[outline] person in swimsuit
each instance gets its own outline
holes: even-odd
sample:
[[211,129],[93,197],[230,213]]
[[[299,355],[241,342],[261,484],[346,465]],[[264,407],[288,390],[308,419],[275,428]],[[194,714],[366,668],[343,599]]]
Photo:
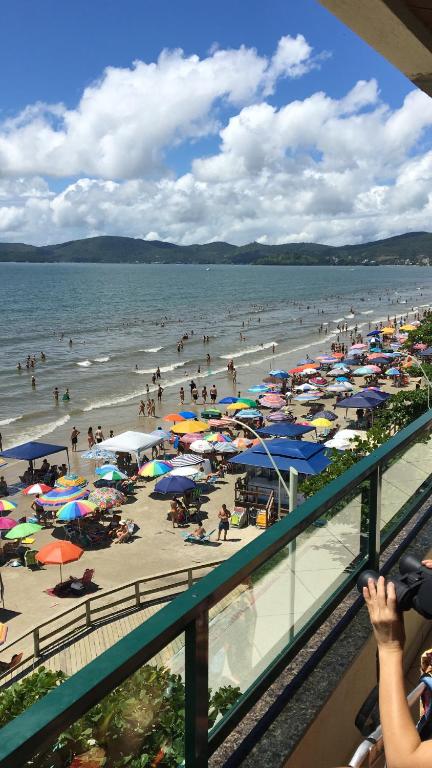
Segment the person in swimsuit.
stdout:
[[88,429],[87,437],[89,450],[91,448],[92,448],[95,443],[95,439],[93,434],[93,430],[91,426]]
[[104,439],[103,433],[100,425],[99,425],[94,435],[96,443],[98,444],[102,442]]
[[77,447],[78,437],[80,433],[75,426],[74,426],[72,430],[71,435],[72,452],[76,452],[77,451]]
[[222,531],[224,534],[224,541],[228,540],[227,539],[227,534],[230,525],[229,522],[231,515],[230,511],[229,511],[224,503],[222,506],[218,514],[219,519],[218,534],[217,540],[219,541]]

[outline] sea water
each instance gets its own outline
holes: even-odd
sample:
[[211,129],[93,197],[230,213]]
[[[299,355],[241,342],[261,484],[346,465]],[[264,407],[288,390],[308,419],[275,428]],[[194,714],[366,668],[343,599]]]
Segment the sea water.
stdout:
[[[0,264],[0,429],[5,447],[48,435],[65,438],[74,424],[85,434],[89,425],[103,425],[107,436],[109,429],[148,429],[148,420],[137,420],[138,404],[149,384],[153,398],[157,394],[150,377],[159,365],[164,389],[161,413],[178,408],[178,390],[183,384],[188,401],[190,378],[200,387],[216,383],[220,396],[246,391],[251,384],[259,383],[272,367],[289,368],[308,353],[312,357],[336,339],[336,325],[343,322],[365,334],[375,323],[432,303],[432,270],[426,267],[276,267],[232,265],[224,266],[141,264],[4,264]],[[235,387],[225,368],[231,358],[238,372]],[[26,356],[35,354],[38,361],[34,370],[25,370]],[[181,336],[188,335],[181,352],[176,349]],[[59,403],[54,402],[53,387],[60,389]],[[61,401],[67,387],[70,391],[70,402]],[[31,388],[31,375],[36,376],[36,389]],[[317,332],[322,323],[328,334]],[[40,360],[40,352],[46,353],[46,363]],[[209,343],[203,343],[203,335],[211,337]],[[16,368],[20,360],[23,370],[19,373]]]

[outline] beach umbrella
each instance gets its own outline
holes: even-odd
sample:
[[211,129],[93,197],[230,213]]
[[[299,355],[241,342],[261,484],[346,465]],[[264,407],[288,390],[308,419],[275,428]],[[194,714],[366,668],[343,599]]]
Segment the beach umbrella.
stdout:
[[60,506],[68,502],[84,498],[88,495],[89,491],[85,488],[78,488],[60,489],[54,488],[54,489],[40,496],[36,501],[38,503],[45,506]]
[[103,510],[105,510],[121,506],[127,501],[126,496],[118,490],[114,488],[98,488],[91,492],[88,498],[88,501]]
[[286,405],[286,401],[282,398],[278,396],[274,396],[273,398],[263,397],[260,401],[260,406],[263,407],[273,409],[278,409]]
[[57,519],[64,521],[69,521],[78,519],[94,512],[96,506],[88,501],[82,500],[70,502],[62,506],[57,513]]
[[250,392],[255,393],[261,393],[266,392],[270,389],[267,385],[263,384],[258,384],[260,385],[255,385],[251,387],[246,391]]
[[212,407],[206,407],[201,413],[202,418],[217,418],[221,417],[222,413],[219,409]]
[[269,372],[269,376],[280,379],[288,379],[290,374],[286,371],[279,369],[274,369],[276,370],[272,370]]
[[189,445],[196,440],[202,439],[202,434],[198,433],[193,433],[184,435],[180,438],[180,442],[185,445]]
[[26,522],[26,523],[17,524],[12,528],[5,534],[5,538],[13,540],[22,539],[32,535],[41,530],[42,530],[42,526],[35,523]]
[[315,376],[309,379],[309,385],[314,384],[318,386],[322,386],[326,384],[327,384],[327,380],[324,377],[320,376]]
[[184,418],[181,414],[177,413],[170,413],[163,417],[164,420],[169,422],[173,422],[173,423],[182,421],[185,419]]
[[387,327],[382,328],[380,332],[381,333],[384,335],[393,335],[395,331],[395,328],[391,326],[385,326]]
[[17,507],[17,503],[10,501],[6,499],[0,499],[0,512],[8,512],[13,510]]
[[311,367],[305,367],[300,373],[300,375],[305,376],[311,376],[316,374],[316,369]]
[[367,335],[369,337],[375,337],[380,335],[380,331],[378,330],[372,330],[374,331],[370,331]]
[[356,343],[352,345],[351,349],[358,350],[363,350],[367,349],[367,345],[363,343]]
[[327,387],[326,386],[326,390],[327,392],[338,393],[348,391],[350,391],[354,389],[353,385],[350,382],[346,381],[341,381],[339,382],[334,384]]
[[74,473],[70,473],[61,477],[56,481],[55,486],[59,488],[69,489],[70,488],[80,488],[84,487],[87,483],[87,479],[82,476],[78,475]]
[[172,432],[176,434],[185,434],[198,433],[209,430],[209,425],[205,422],[199,420],[193,419],[195,420],[187,420],[173,426]]
[[381,370],[376,366],[361,366],[353,371],[353,375],[356,376],[367,376],[373,374],[376,368],[378,373]]
[[211,433],[205,436],[204,440],[205,440],[211,443],[227,443],[232,442],[232,438],[229,437],[229,436],[219,432],[215,432],[217,433]]
[[324,418],[315,418],[309,423],[315,427],[324,428],[328,428],[332,426],[332,421],[328,419]]
[[43,494],[48,492],[52,490],[52,487],[47,485],[43,483],[35,483],[25,488],[22,492],[26,495],[32,495]]
[[373,409],[377,407],[382,401],[375,398],[370,397],[366,394],[358,393],[349,397],[348,397],[336,402],[335,407],[348,408],[354,408]]
[[170,475],[164,477],[156,483],[154,491],[161,494],[166,494],[181,495],[196,488],[196,483],[187,477],[177,476]]
[[316,400],[320,398],[322,393],[318,392],[307,392],[309,393],[305,393],[295,396],[294,400],[298,402],[307,402]]
[[170,460],[170,464],[175,468],[179,467],[196,465],[202,463],[203,459],[198,456],[194,454],[189,453],[189,454],[178,455]]
[[194,441],[190,446],[190,448],[193,452],[204,454],[214,452],[215,448],[214,444],[208,442],[205,440],[202,439]]
[[387,370],[385,373],[386,376],[398,376],[400,375],[400,371],[399,369],[395,367],[392,367],[388,369]]
[[93,446],[91,449],[81,454],[81,458],[88,460],[92,460],[96,461],[100,460],[109,461],[116,461],[116,456],[115,452],[100,448],[97,446]]
[[237,453],[238,449],[231,443],[216,443],[214,445],[216,453],[225,454],[230,454]]
[[218,401],[220,405],[221,404],[232,404],[237,402],[242,398],[232,397],[225,397]]
[[367,361],[368,359],[368,365],[371,364],[376,366],[378,365],[382,365],[387,363],[391,360],[391,356],[383,356],[377,355],[375,356],[368,356]]
[[267,416],[267,420],[273,422],[277,422],[288,421],[290,417],[289,415],[282,411],[275,411],[273,412]]
[[116,468],[111,470],[101,473],[101,479],[110,482],[114,481],[118,481],[127,479],[127,475]]
[[140,467],[138,474],[140,477],[151,478],[155,478],[163,475],[172,470],[172,466],[171,462],[165,461],[155,460],[147,462]]
[[172,469],[170,473],[170,477],[186,477],[191,479],[196,482],[196,478],[203,479],[206,477],[205,473],[200,469],[199,465],[195,464],[176,468]]
[[113,470],[113,471],[118,469],[116,465],[114,464],[105,464],[100,467],[96,468],[95,473],[95,474],[99,475],[103,475],[106,472]]
[[6,518],[0,517],[0,531],[3,530],[9,530],[16,526],[17,525],[17,521],[11,518]]
[[60,581],[62,581],[62,565],[77,561],[82,555],[84,550],[68,541],[63,540],[59,540],[42,547],[36,555],[36,559],[41,563],[46,565],[49,564],[60,565]]
[[245,408],[249,408],[249,403],[246,402],[242,400],[234,403],[229,404],[227,407],[227,411],[232,412],[239,411]]
[[321,418],[326,419],[332,421],[337,420],[337,415],[333,412],[326,410],[322,410],[318,412],[314,415],[315,420],[316,419]]
[[258,410],[252,409],[246,409],[237,413],[237,418],[240,420],[245,420],[261,418],[262,414]]
[[401,331],[405,331],[407,332],[416,330],[416,325],[411,324],[407,323],[407,324],[400,326],[399,330]]
[[233,440],[232,445],[238,450],[242,450],[246,449],[252,445],[252,440],[242,437],[240,437]]
[[215,429],[219,430],[223,427],[227,427],[231,425],[232,423],[230,418],[228,417],[222,417],[222,418],[215,420],[217,419],[209,419],[208,422],[208,426],[212,428],[217,428]]
[[316,391],[316,387],[309,383],[304,383],[304,384],[296,386],[294,390],[302,392],[312,391]]
[[196,415],[194,412],[190,411],[180,411],[179,414],[183,419],[187,420],[192,419],[196,419]]

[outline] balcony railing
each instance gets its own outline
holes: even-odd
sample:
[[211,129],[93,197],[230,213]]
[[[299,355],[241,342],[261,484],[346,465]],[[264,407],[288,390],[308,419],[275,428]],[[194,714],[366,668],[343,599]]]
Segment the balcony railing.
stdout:
[[[183,678],[185,686],[184,761],[186,768],[204,768],[209,757],[352,588],[363,568],[377,568],[380,553],[432,494],[432,444],[429,440],[432,415],[429,411],[238,552],[105,652],[2,729],[0,736],[0,768],[20,765],[49,749],[58,736],[145,665],[162,661],[170,670]],[[208,690],[229,684],[239,686],[242,694],[225,715],[209,731]],[[151,731],[157,734],[162,711],[155,706],[152,710]],[[169,735],[165,734],[165,744],[169,750]]]

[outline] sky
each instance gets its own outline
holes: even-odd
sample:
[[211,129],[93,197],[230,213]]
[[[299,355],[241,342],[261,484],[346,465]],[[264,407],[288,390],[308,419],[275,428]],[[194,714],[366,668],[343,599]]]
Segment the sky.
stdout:
[[188,244],[223,240],[237,244],[251,243],[319,242],[333,244],[357,243],[430,228],[432,209],[432,100],[314,0],[271,0],[121,0],[1,0],[0,19],[0,241],[40,245],[99,235],[120,235]]

